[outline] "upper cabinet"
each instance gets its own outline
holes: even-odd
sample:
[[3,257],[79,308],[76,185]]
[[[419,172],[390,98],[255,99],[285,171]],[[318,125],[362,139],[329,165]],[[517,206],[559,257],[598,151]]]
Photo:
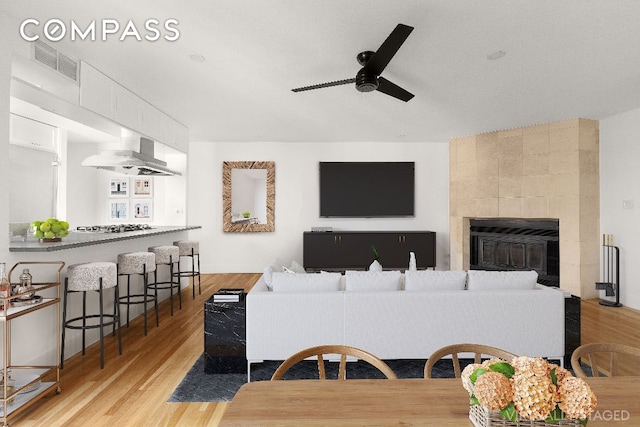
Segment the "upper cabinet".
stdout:
[[115,116],[113,94],[113,81],[96,69],[83,62],[80,69],[80,78],[82,83],[80,86],[80,105],[111,120],[115,120]]
[[31,148],[50,152],[57,153],[57,128],[53,126],[25,117],[11,113],[10,116],[10,141],[12,144],[25,146]]
[[84,61],[81,61],[80,72],[80,105],[121,125],[152,139],[185,153],[188,151],[188,129],[157,108],[127,89]]

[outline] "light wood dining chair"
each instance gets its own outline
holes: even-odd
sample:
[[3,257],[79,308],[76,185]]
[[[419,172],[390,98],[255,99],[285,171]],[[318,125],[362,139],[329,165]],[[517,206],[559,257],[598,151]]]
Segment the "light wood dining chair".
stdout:
[[[610,376],[637,375],[637,367],[640,360],[640,348],[614,343],[589,343],[580,346],[572,352],[571,363],[572,367],[577,377],[586,378],[590,376]],[[581,364],[581,360],[588,364],[591,370],[591,375],[588,375],[584,370]],[[625,366],[633,367],[626,372],[621,368],[622,364],[620,360],[622,358]]]
[[427,360],[424,371],[424,378],[432,378],[432,371],[435,363],[444,357],[451,356],[456,379],[461,377],[461,371],[459,355],[465,353],[472,353],[474,356],[474,363],[481,363],[483,356],[490,358],[500,358],[509,361],[517,355],[501,349],[487,345],[465,343],[461,344],[456,344],[443,347],[435,351]]
[[346,380],[346,366],[347,356],[351,356],[360,360],[365,361],[372,365],[382,372],[388,379],[397,379],[396,375],[390,367],[383,361],[376,356],[364,350],[350,346],[338,345],[322,345],[308,348],[296,353],[284,360],[272,375],[271,380],[279,380],[291,367],[307,358],[317,357],[319,380],[327,380],[324,361],[324,355],[340,355],[339,368],[337,380]]

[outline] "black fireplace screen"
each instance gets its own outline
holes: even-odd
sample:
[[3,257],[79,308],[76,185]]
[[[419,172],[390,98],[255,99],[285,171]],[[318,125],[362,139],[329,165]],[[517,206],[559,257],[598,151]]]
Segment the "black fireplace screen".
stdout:
[[559,287],[559,222],[554,220],[503,219],[470,219],[470,268],[481,270],[535,270],[538,274],[540,283],[550,286]]

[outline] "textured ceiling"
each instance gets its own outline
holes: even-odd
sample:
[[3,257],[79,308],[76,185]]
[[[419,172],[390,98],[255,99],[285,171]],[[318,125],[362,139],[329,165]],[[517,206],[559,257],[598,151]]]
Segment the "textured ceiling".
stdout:
[[[640,2],[633,0],[534,0],[426,0],[422,1],[374,0],[134,0],[88,1],[0,0],[3,13],[8,12],[17,28],[24,19],[34,17],[44,22],[52,18],[85,25],[92,20],[115,19],[124,24],[130,19],[143,31],[146,19],[177,19],[180,36],[177,41],[119,41],[115,35],[106,41],[71,41],[66,38],[54,45],[62,51],[88,62],[189,127],[194,141],[446,141],[452,137],[577,117],[599,119],[640,106]],[[376,49],[399,22],[415,28],[382,75],[416,95],[407,104],[378,92],[360,93],[350,85],[293,94],[291,88],[354,77],[359,68],[355,58],[359,51]],[[507,53],[502,59],[488,61],[487,56],[499,50]],[[204,55],[204,63],[189,59],[192,54]]]

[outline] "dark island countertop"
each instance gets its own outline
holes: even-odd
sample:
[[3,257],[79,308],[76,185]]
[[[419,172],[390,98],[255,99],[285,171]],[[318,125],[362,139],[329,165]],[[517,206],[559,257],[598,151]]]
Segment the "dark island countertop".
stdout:
[[10,252],[49,252],[76,248],[81,247],[115,242],[132,239],[137,239],[152,236],[171,233],[200,229],[202,226],[154,226],[153,228],[145,230],[132,231],[116,233],[92,232],[88,232],[72,231],[59,242],[42,243],[35,239],[30,237],[24,242],[10,242],[9,249]]

